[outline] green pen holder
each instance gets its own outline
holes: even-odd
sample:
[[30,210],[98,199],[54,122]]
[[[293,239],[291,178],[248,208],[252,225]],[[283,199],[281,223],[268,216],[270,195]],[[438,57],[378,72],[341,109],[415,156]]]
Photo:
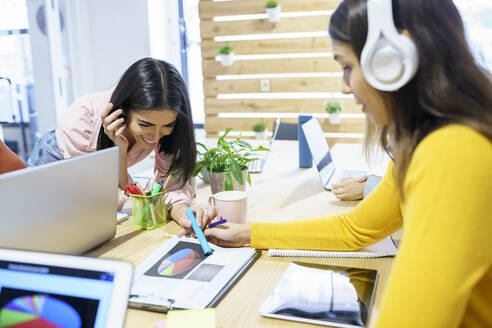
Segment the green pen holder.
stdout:
[[156,194],[147,196],[131,194],[133,224],[137,227],[148,230],[154,229],[167,223],[167,211],[165,201],[165,190],[164,190]]

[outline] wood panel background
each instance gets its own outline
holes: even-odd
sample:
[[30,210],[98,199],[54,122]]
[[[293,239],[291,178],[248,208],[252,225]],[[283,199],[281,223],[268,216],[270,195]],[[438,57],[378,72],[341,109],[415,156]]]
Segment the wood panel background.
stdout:
[[[331,145],[336,141],[359,142],[358,134],[362,134],[364,124],[362,116],[352,115],[360,112],[360,107],[353,99],[317,98],[312,93],[339,93],[341,84],[341,67],[332,57],[325,55],[331,51],[328,36],[317,36],[328,29],[331,13],[341,0],[279,0],[282,7],[282,13],[288,13],[276,23],[270,23],[266,17],[265,10],[266,0],[241,0],[223,1],[201,0],[199,4],[202,65],[204,79],[205,129],[208,136],[215,136],[229,127],[242,132],[251,131],[253,124],[259,121],[265,122],[270,131],[273,125],[274,118],[264,117],[268,113],[286,113],[288,117],[281,118],[282,122],[294,123],[298,121],[293,114],[304,113],[325,114],[324,105],[329,100],[339,100],[342,104],[342,122],[338,125],[331,125],[326,117],[319,117],[323,130],[330,135],[328,140]],[[219,48],[224,45],[229,45],[233,48],[236,59],[233,65],[226,67],[216,60]],[[281,38],[281,33],[305,32],[306,37]],[[298,73],[303,75],[291,77],[272,77],[264,74],[278,74],[281,73]],[[262,79],[268,79],[270,87],[268,92],[262,92],[260,85]],[[245,76],[241,78],[230,79],[227,75],[244,75],[255,73],[254,77]],[[310,92],[292,99],[281,95]],[[227,41],[217,41],[231,36],[235,36],[236,40]],[[274,99],[257,96],[258,94],[275,95]],[[253,59],[250,55],[269,55]],[[234,99],[227,98],[228,94],[234,94]],[[241,36],[246,40],[237,40]],[[282,58],[270,58],[276,55]],[[238,17],[236,15],[252,15]],[[276,93],[282,93],[279,97]]]

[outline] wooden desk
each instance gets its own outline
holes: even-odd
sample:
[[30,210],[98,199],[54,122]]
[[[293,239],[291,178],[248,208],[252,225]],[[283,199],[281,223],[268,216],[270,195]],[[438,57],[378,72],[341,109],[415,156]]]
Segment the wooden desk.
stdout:
[[[346,212],[358,202],[342,202],[337,200],[332,193],[323,190],[315,168],[305,169],[298,169],[298,160],[297,143],[290,141],[279,141],[274,144],[272,151],[267,160],[262,174],[253,176],[253,185],[248,188],[248,217],[249,221],[262,220],[290,220]],[[305,327],[311,325],[262,317],[258,311],[260,305],[264,302],[286,268],[294,259],[269,257],[264,250],[260,258],[235,285],[217,306],[217,327]],[[125,260],[136,266],[181,229],[173,222],[152,231],[142,231],[134,228],[129,220],[118,226],[116,237],[88,255]],[[298,258],[294,261],[377,269],[380,274],[375,301],[372,314],[377,313],[383,291],[390,273],[393,258],[365,259],[306,259]],[[152,327],[155,322],[164,318],[164,314],[128,309],[125,327]],[[197,192],[197,202],[205,204],[210,194],[210,186],[200,182],[196,184]]]

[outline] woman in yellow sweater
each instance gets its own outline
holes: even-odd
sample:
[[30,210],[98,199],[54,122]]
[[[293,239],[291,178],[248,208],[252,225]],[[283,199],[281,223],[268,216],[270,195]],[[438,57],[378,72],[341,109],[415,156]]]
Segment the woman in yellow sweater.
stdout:
[[208,239],[222,246],[240,246],[248,243],[255,248],[280,248],[334,250],[354,250],[375,243],[403,226],[403,237],[375,323],[375,327],[492,327],[492,223],[492,82],[489,74],[476,63],[467,44],[461,18],[452,0],[370,0],[344,0],[331,17],[330,32],[334,57],[343,67],[343,93],[354,95],[362,110],[382,127],[381,138],[383,147],[393,158],[387,173],[375,190],[355,208],[346,214],[282,223],[225,224],[205,231]]

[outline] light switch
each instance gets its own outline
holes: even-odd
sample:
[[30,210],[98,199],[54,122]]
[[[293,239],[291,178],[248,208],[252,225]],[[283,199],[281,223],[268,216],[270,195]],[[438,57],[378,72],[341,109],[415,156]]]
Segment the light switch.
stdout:
[[269,92],[270,90],[270,80],[268,79],[260,79],[260,91],[263,92]]

